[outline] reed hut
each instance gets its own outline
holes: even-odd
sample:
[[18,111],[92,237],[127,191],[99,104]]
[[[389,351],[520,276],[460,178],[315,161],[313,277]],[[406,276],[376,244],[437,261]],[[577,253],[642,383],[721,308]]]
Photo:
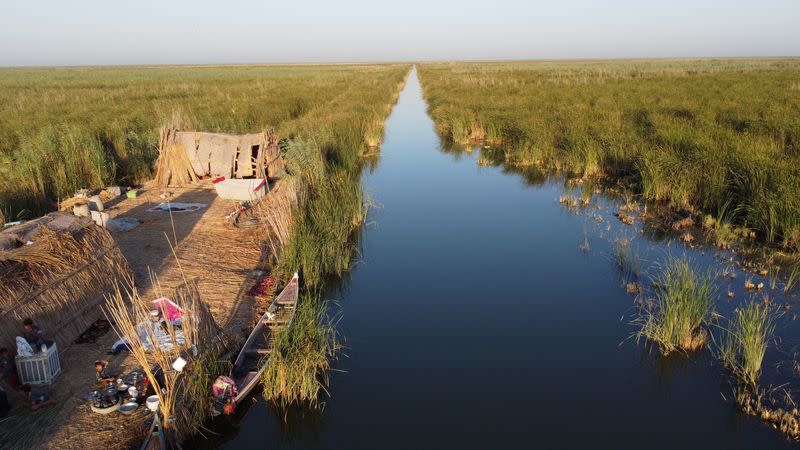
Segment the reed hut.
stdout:
[[162,186],[179,186],[191,183],[205,177],[233,179],[257,179],[274,178],[284,171],[284,162],[280,155],[277,137],[272,129],[265,129],[261,133],[236,135],[230,134],[189,131],[181,131],[176,129],[164,128],[161,134],[156,172],[156,182]]
[[101,307],[106,294],[113,292],[115,283],[120,279],[132,281],[132,273],[127,261],[107,230],[97,225],[89,218],[62,213],[52,213],[46,216],[0,231],[0,323],[0,346],[13,348],[15,336],[21,333],[23,319],[29,317],[42,327],[45,337],[56,341],[60,348],[65,348],[97,319],[104,317]]

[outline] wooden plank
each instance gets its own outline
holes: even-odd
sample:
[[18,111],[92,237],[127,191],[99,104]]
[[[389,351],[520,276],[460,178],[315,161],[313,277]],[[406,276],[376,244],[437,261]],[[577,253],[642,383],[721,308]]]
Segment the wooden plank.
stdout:
[[252,349],[247,349],[246,354],[250,355],[261,356],[269,354],[272,350],[269,348],[256,348]]
[[275,325],[279,326],[284,325],[288,323],[288,320],[274,320],[266,319],[262,322],[266,325],[271,326],[275,326]]

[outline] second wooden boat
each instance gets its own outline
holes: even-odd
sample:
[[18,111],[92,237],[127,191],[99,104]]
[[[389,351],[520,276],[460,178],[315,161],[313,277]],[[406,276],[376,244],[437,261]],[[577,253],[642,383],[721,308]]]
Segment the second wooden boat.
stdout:
[[234,364],[232,378],[235,382],[238,392],[234,401],[238,403],[252,391],[266,367],[266,361],[273,348],[275,333],[282,328],[290,326],[295,315],[299,290],[299,276],[296,272],[290,281],[273,301],[258,322],[243,346]]

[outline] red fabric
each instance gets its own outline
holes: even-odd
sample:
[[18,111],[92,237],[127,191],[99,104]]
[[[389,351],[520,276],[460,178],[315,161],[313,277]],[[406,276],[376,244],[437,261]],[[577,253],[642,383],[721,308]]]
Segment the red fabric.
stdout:
[[218,178],[217,178],[213,180],[212,181],[213,184],[215,184],[225,180],[225,177],[223,176]]
[[254,284],[248,292],[248,295],[253,296],[262,296],[266,295],[269,290],[269,288],[275,284],[275,279],[272,277],[267,277]]

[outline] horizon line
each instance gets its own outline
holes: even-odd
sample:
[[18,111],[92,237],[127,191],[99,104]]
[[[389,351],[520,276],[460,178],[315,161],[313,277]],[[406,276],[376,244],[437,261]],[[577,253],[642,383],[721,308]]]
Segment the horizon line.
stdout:
[[88,68],[155,68],[178,67],[235,67],[258,66],[330,66],[363,65],[412,64],[437,63],[478,63],[501,62],[571,62],[636,61],[725,60],[759,60],[800,58],[800,55],[723,56],[716,55],[707,56],[664,56],[642,57],[590,57],[538,58],[502,58],[448,59],[369,60],[335,61],[256,62],[206,63],[170,63],[90,64],[22,65],[0,65],[0,70],[15,69]]

